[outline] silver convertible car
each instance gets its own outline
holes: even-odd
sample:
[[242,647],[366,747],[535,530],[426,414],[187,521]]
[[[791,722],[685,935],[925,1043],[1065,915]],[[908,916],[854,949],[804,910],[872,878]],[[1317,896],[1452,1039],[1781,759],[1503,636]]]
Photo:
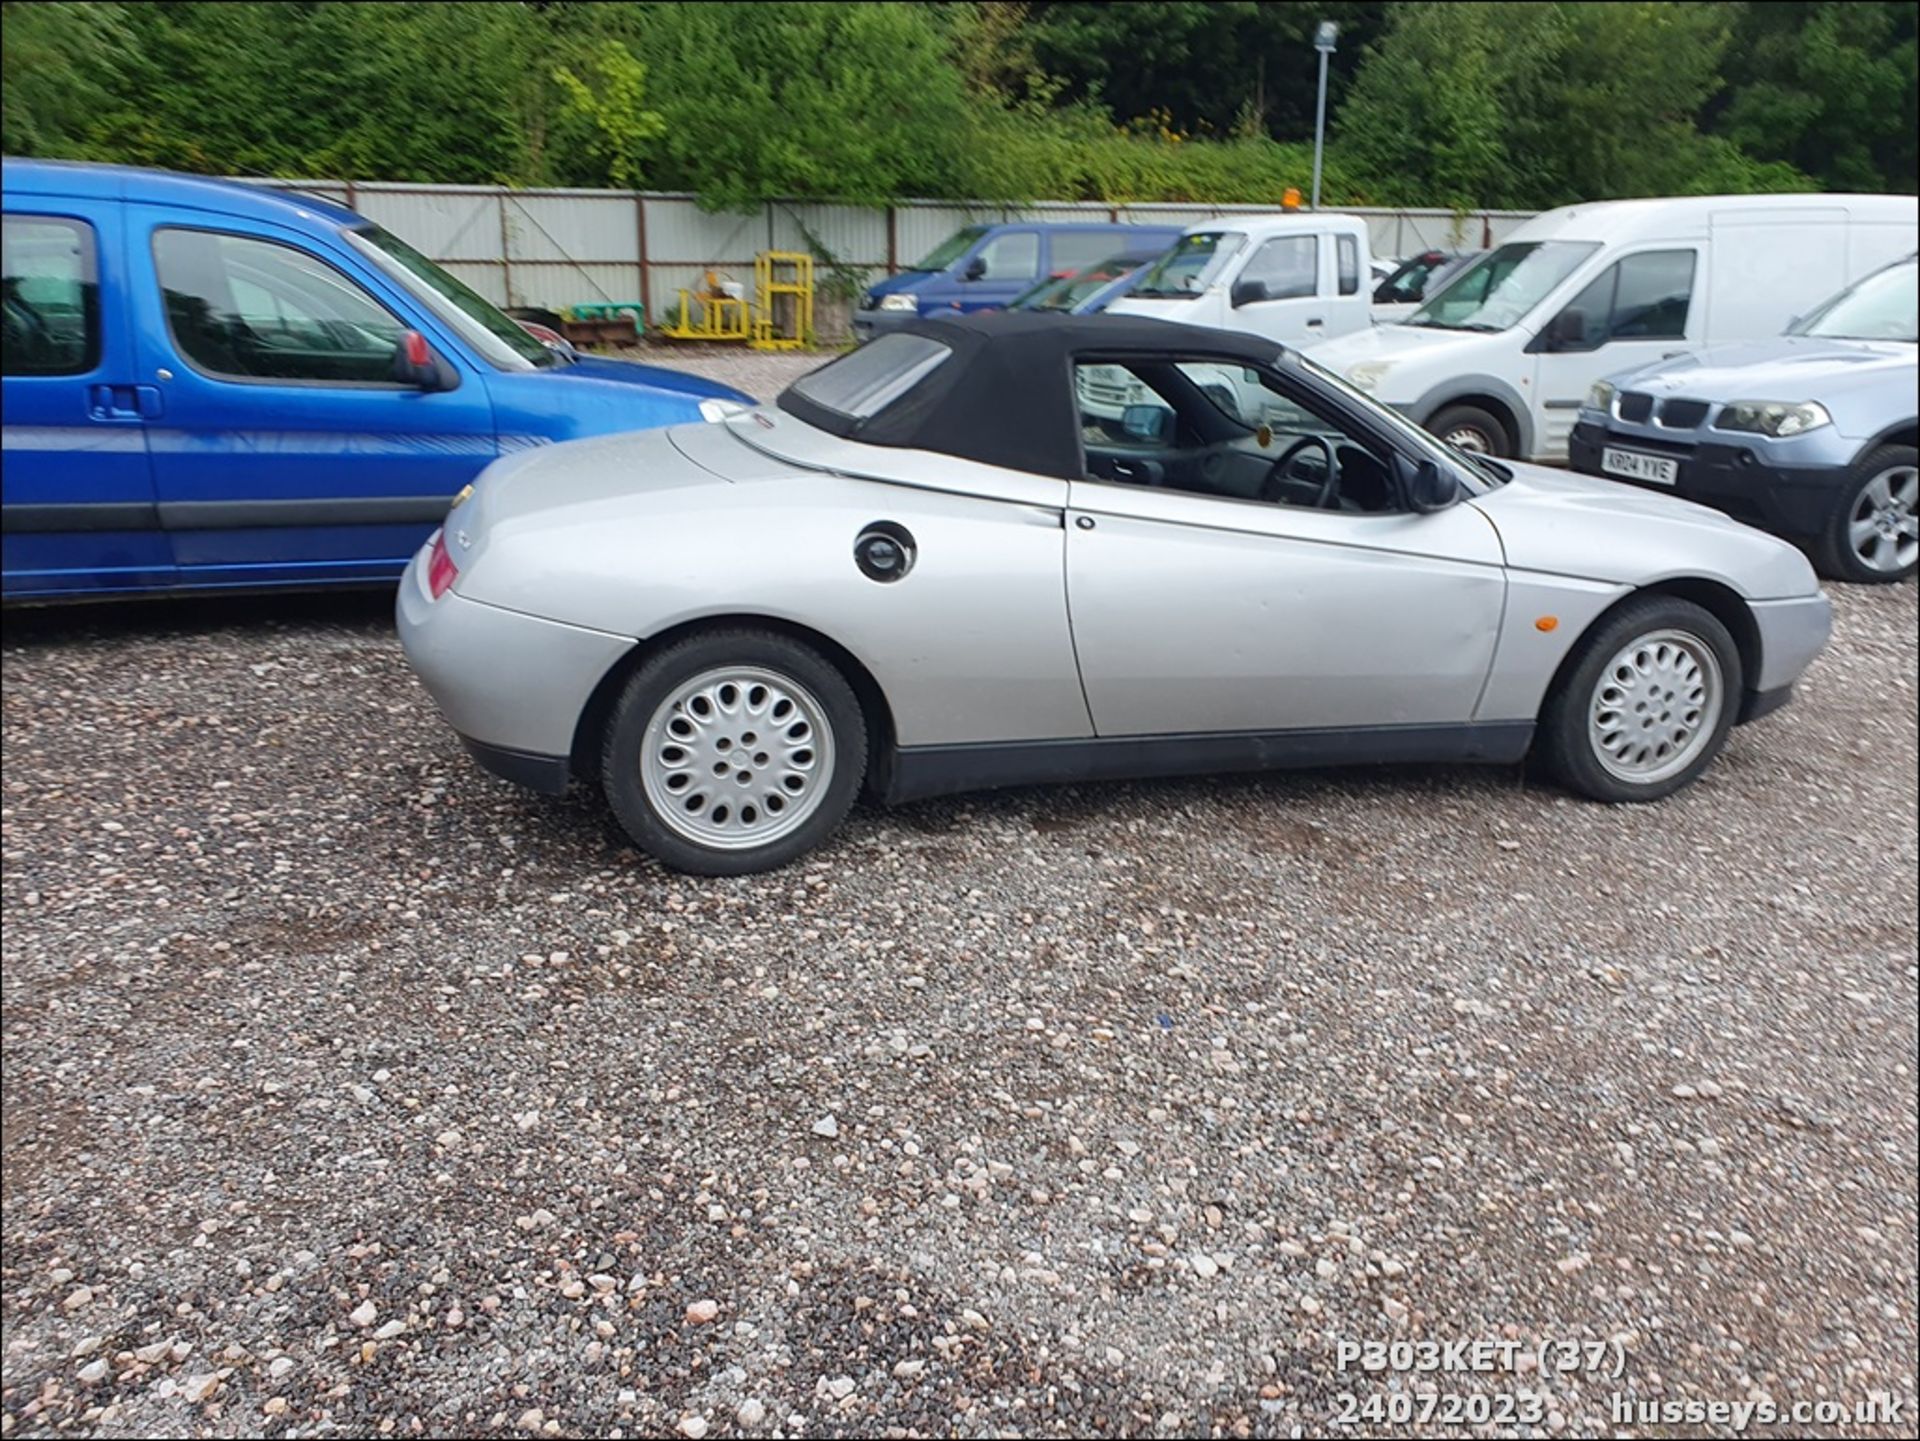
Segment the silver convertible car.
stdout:
[[927,319],[820,367],[766,405],[715,423],[571,442],[497,460],[412,562],[398,592],[399,629],[410,662],[481,765],[539,791],[597,782],[633,840],[670,866],[702,874],[739,874],[782,865],[825,839],[863,790],[887,802],[1013,784],[1385,761],[1539,763],[1570,788],[1603,801],[1654,800],[1696,778],[1736,725],[1776,709],[1829,636],[1830,608],[1800,551],[1714,511],[1610,483],[1458,454],[1301,356],[1269,341],[1148,319],[1006,314]]

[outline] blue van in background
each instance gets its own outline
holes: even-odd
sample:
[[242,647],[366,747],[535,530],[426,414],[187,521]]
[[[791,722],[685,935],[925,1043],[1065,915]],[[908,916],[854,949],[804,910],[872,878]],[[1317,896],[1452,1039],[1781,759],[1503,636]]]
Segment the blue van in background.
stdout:
[[495,456],[552,441],[722,417],[753,402],[741,392],[672,370],[551,351],[465,284],[359,214],[314,198],[233,182],[130,168],[5,160],[0,378],[4,465],[0,469],[0,593],[7,602],[197,590],[394,581],[458,493]]
[[878,282],[866,292],[852,320],[855,333],[862,342],[924,314],[945,310],[973,311],[1003,308],[1043,278],[1069,276],[1120,252],[1146,251],[1163,252],[1181,238],[1183,227],[1108,223],[1015,222],[965,227],[914,266]]

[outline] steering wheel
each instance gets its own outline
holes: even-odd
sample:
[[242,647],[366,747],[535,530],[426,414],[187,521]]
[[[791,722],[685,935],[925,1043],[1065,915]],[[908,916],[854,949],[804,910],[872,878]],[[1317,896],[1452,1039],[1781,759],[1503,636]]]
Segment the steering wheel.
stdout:
[[1261,499],[1270,501],[1278,498],[1274,493],[1281,481],[1289,479],[1292,463],[1307,447],[1318,447],[1324,456],[1326,464],[1326,475],[1313,502],[1314,508],[1329,508],[1338,489],[1339,471],[1337,456],[1332,445],[1324,436],[1317,434],[1305,434],[1288,447],[1274,462],[1262,484]]

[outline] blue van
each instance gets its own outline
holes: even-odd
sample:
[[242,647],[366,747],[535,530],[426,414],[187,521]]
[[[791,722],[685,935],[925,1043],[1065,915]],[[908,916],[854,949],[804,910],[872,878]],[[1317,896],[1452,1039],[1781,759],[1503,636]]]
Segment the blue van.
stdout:
[[1003,308],[1043,278],[1072,275],[1120,252],[1165,251],[1183,235],[1182,227],[1102,223],[1014,223],[969,226],[959,231],[915,265],[874,285],[863,297],[853,319],[854,332],[862,342],[924,314],[945,310],[973,311]]
[[0,484],[0,595],[10,601],[185,591],[394,581],[458,493],[496,455],[560,440],[720,417],[752,402],[743,393],[670,370],[551,351],[467,286],[362,216],[316,199],[238,183],[127,168],[7,159],[4,163],[4,334],[0,338],[4,463]]

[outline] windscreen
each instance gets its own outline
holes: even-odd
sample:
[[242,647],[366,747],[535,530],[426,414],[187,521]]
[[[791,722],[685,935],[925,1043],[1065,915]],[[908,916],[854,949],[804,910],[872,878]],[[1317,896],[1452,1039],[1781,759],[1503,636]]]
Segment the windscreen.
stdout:
[[1414,326],[1452,330],[1502,331],[1516,324],[1600,246],[1592,242],[1510,242],[1484,255],[1450,281],[1404,323]]
[[405,242],[372,224],[345,232],[351,242],[473,346],[490,363],[501,369],[545,368],[560,363],[559,356],[479,294]]
[[1917,318],[1920,300],[1920,266],[1910,259],[1869,275],[1821,306],[1790,330],[1791,334],[1834,339],[1920,341],[1920,322]]
[[1195,233],[1182,237],[1173,247],[1150,266],[1130,293],[1132,299],[1193,299],[1205,291],[1244,242],[1244,237],[1235,231]]
[[955,233],[916,264],[906,267],[909,271],[924,272],[944,272],[963,255],[985,231],[985,227],[966,227]]

